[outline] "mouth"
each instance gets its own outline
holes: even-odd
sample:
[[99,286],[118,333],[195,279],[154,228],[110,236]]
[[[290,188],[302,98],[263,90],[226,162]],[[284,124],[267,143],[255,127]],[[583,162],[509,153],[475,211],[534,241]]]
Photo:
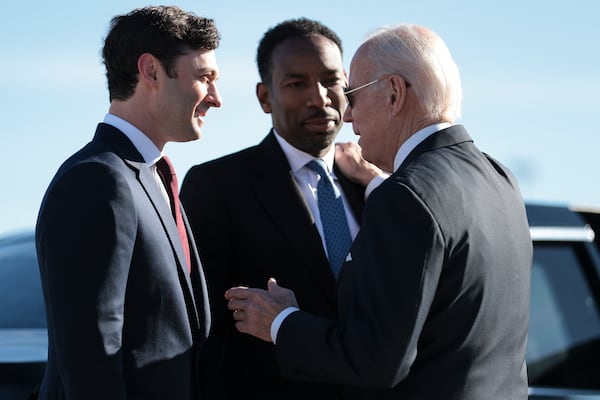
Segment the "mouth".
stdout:
[[320,118],[316,119],[310,119],[305,121],[304,124],[309,130],[316,132],[322,132],[329,131],[335,128],[336,124],[335,120],[327,118]]
[[206,111],[201,109],[201,107],[199,106],[195,108],[193,117],[202,123],[204,122],[204,118],[206,115]]

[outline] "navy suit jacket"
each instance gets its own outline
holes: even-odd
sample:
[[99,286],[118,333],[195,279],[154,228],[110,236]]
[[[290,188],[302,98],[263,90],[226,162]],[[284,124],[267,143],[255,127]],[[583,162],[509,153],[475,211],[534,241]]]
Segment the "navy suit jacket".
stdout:
[[[214,398],[239,398],[242,394],[246,398],[275,399],[323,399],[332,400],[339,396],[339,388],[328,384],[303,383],[283,379],[277,365],[273,345],[237,331],[223,295],[226,289],[238,285],[266,288],[267,279],[274,277],[280,285],[293,289],[301,307],[318,315],[332,317],[336,315],[336,283],[313,218],[298,187],[286,157],[272,132],[258,145],[194,167],[188,173],[182,185],[181,196],[195,236],[207,277],[213,313],[213,325],[207,347],[212,361],[201,363],[209,369],[203,375],[212,387]],[[364,188],[350,182],[336,169],[337,177],[356,217],[360,222],[364,201]]]
[[529,291],[532,248],[524,205],[512,174],[500,164],[478,150],[462,126],[454,126],[434,134],[417,146],[394,174],[371,193],[366,205],[361,230],[350,252],[351,258],[342,268],[338,291],[338,319],[325,319],[310,314],[305,310],[293,313],[285,319],[278,333],[276,351],[284,376],[301,380],[338,382],[348,385],[348,398],[440,400],[527,399],[527,381],[525,356],[529,311]]
[[198,352],[207,338],[210,321],[206,285],[194,242],[190,240],[192,259],[192,273],[187,271],[183,249],[170,208],[149,168],[128,138],[116,128],[100,123],[92,141],[63,164],[52,181],[43,199],[36,230],[37,248],[47,313],[49,342],[47,367],[40,395],[40,399],[195,399],[198,391],[195,368]]

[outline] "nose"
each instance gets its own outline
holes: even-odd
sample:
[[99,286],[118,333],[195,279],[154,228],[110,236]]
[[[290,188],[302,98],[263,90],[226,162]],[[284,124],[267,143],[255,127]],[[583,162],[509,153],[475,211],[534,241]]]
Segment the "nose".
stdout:
[[222,106],[222,100],[215,81],[209,87],[208,89],[207,98],[206,100],[208,104],[213,107],[217,108]]
[[328,88],[323,86],[319,81],[317,83],[313,90],[311,90],[309,101],[309,106],[317,107],[322,108],[330,104],[331,104],[331,100],[329,96],[329,92]]
[[352,113],[352,108],[348,105],[347,105],[343,114],[343,121],[346,122],[353,122]]

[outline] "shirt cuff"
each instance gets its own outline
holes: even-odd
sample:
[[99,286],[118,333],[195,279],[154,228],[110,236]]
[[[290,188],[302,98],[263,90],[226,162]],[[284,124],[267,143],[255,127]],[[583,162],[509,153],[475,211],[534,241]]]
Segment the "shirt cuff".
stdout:
[[278,332],[282,323],[287,316],[292,313],[301,310],[297,307],[288,307],[279,313],[272,322],[270,330],[272,340],[275,345]]
[[365,190],[365,201],[367,200],[372,191],[376,189],[381,183],[387,179],[390,175],[386,173],[383,173],[375,177],[370,181]]

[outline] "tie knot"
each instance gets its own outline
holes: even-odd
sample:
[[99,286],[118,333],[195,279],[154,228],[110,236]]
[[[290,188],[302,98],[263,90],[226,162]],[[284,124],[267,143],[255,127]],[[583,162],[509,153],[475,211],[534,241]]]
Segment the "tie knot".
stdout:
[[327,177],[328,176],[327,171],[327,167],[325,163],[322,159],[314,159],[312,160],[306,164],[306,167],[312,170],[318,174],[323,178]]
[[167,156],[164,156],[158,160],[156,164],[156,166],[160,174],[162,175],[164,179],[169,179],[167,180],[171,181],[173,177],[174,176],[176,175],[174,170],[173,165],[170,160]]

